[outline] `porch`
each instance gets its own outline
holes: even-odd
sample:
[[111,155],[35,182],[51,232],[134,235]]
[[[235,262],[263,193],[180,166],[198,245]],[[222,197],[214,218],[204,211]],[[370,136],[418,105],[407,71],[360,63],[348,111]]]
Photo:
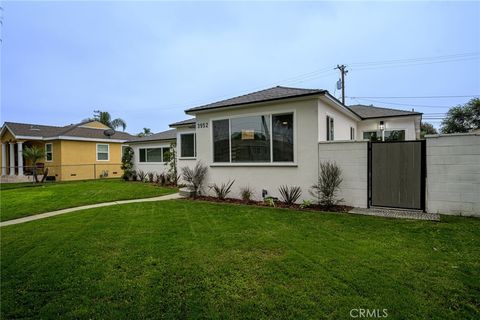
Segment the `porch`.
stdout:
[[[32,164],[25,160],[23,154],[24,147],[36,146],[42,149],[44,148],[43,143],[37,141],[19,140],[11,140],[9,141],[2,141],[1,146],[1,183],[22,182],[27,182],[32,180],[32,176],[33,168]],[[37,163],[37,172],[42,175],[43,169],[45,165],[45,158]]]

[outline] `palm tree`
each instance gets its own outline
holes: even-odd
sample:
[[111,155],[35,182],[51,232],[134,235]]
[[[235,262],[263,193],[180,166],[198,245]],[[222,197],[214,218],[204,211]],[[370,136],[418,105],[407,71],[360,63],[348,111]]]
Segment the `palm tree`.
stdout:
[[149,128],[143,128],[143,132],[140,133],[136,136],[140,137],[144,137],[152,135],[151,129]]
[[44,158],[45,157],[45,153],[43,149],[41,149],[36,146],[32,146],[30,147],[26,147],[23,151],[23,155],[25,159],[32,163],[32,165],[33,169],[32,169],[35,182],[38,182],[37,171],[36,165],[39,160]]
[[113,129],[115,129],[119,127],[122,127],[123,131],[125,130],[127,126],[126,122],[122,119],[121,118],[117,118],[112,120],[110,113],[106,111],[94,110],[94,117],[86,120],[97,121],[98,121],[107,126]]

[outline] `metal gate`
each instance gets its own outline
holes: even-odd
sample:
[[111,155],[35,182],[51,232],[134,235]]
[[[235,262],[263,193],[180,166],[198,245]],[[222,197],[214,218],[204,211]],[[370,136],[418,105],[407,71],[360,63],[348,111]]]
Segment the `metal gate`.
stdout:
[[426,166],[426,145],[424,140],[420,141],[371,142],[368,145],[368,206],[373,206],[425,210],[425,188]]

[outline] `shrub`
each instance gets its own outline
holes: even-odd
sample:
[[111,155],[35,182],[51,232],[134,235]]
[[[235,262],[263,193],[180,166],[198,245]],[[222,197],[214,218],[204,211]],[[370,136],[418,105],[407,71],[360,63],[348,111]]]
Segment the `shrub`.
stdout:
[[164,155],[164,160],[167,162],[168,166],[168,172],[166,176],[166,179],[171,182],[176,187],[180,178],[180,175],[178,175],[177,167],[176,146],[174,143],[171,143],[169,151],[167,151]]
[[131,171],[124,171],[123,176],[122,174],[122,179],[125,181],[129,181],[131,178]]
[[209,188],[213,189],[216,195],[219,199],[225,199],[228,194],[230,193],[231,189],[232,186],[235,180],[230,181],[230,180],[226,183],[222,183],[220,186],[216,184],[214,184]]
[[122,161],[121,169],[124,171],[123,176],[124,180],[129,180],[133,170],[133,160],[134,152],[132,148],[128,146],[123,150],[122,158],[121,163]]
[[313,185],[309,193],[316,198],[319,204],[323,205],[327,207],[331,207],[344,200],[342,199],[337,199],[337,195],[340,185],[342,181],[341,174],[341,170],[335,162],[328,161],[320,163],[320,172],[318,178],[317,184]]
[[148,180],[151,184],[152,183],[154,182],[155,174],[156,173],[150,172],[148,174]]
[[268,197],[264,198],[264,203],[269,206],[271,207],[275,207],[276,206],[275,203],[275,199],[272,197]]
[[138,170],[137,172],[137,176],[140,181],[144,182],[146,181],[147,173],[142,170]]
[[312,202],[308,200],[303,200],[302,204],[300,204],[300,208],[303,209],[308,208],[312,206]]
[[182,174],[183,178],[186,182],[190,184],[189,187],[193,194],[192,193],[193,199],[197,197],[201,191],[205,180],[207,175],[208,168],[201,163],[202,162],[197,162],[194,168],[192,169],[188,167],[182,167]]
[[243,201],[249,202],[252,200],[253,196],[253,190],[248,186],[244,187],[243,186],[240,190],[240,195]]
[[130,180],[133,181],[137,181],[138,177],[137,172],[136,170],[132,170],[130,173]]
[[301,195],[302,193],[301,188],[297,186],[294,186],[290,187],[286,185],[282,186],[280,186],[279,191],[282,198],[285,204],[291,205],[295,203]]

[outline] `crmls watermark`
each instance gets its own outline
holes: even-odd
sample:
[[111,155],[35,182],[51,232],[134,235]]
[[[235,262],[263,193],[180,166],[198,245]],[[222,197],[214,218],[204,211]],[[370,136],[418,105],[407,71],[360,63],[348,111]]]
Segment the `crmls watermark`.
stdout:
[[387,318],[388,316],[388,310],[386,309],[369,309],[359,308],[355,308],[350,310],[350,317],[355,318]]

